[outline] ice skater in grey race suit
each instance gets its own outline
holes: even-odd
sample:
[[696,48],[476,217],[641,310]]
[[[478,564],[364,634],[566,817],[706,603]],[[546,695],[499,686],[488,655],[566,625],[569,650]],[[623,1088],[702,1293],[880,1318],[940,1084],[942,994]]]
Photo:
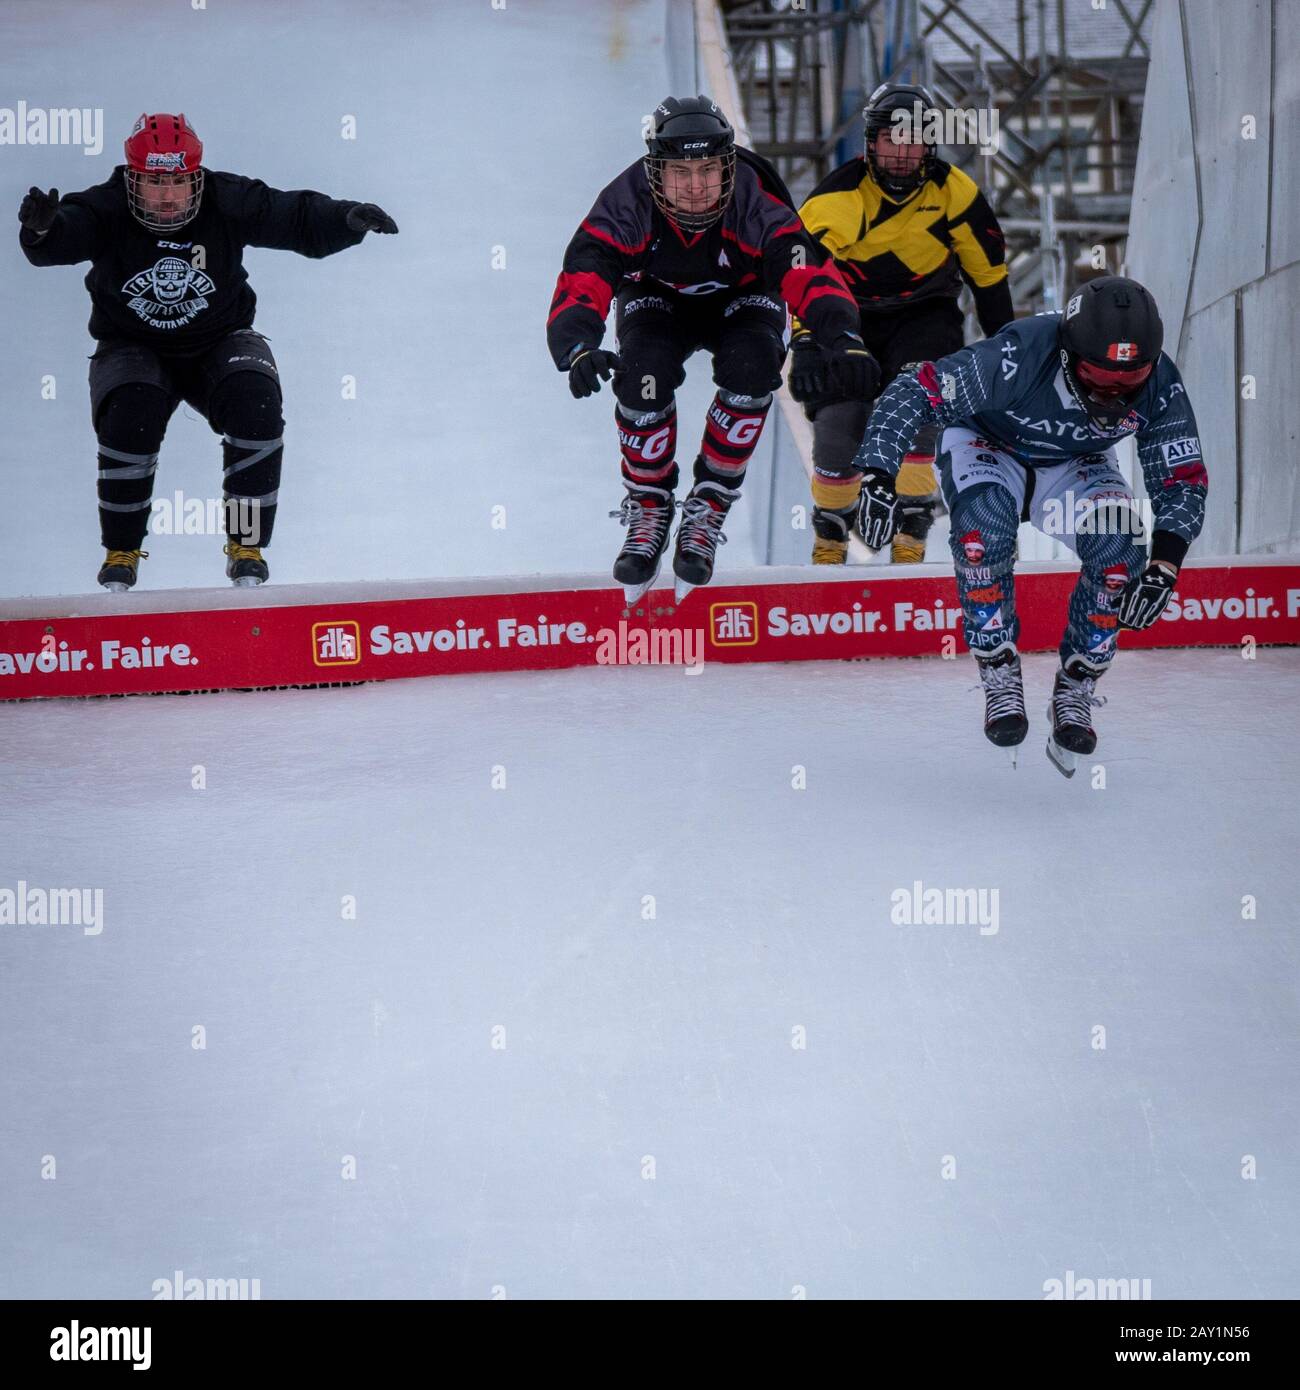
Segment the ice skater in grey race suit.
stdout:
[[[1149,628],[1168,602],[1184,557],[1203,524],[1208,483],[1196,423],[1179,371],[1162,349],[1163,329],[1156,304],[1144,286],[1121,276],[1092,280],[1068,300],[1066,309],[1012,322],[996,335],[897,378],[880,397],[855,462],[864,474],[858,523],[869,546],[887,545],[896,523],[894,477],[918,429],[933,422],[942,428],[938,460],[967,642],[978,662],[987,700],[985,732],[996,745],[1018,745],[1027,733],[1020,669],[1013,566],[1017,527],[1023,519],[1074,549],[1082,569],[1071,596],[1051,706],[1056,754],[1092,753],[1097,740],[1090,721],[1096,683],[1115,656],[1119,630]],[[1118,467],[1114,445],[1134,435],[1154,523],[1149,553],[1131,492]]]

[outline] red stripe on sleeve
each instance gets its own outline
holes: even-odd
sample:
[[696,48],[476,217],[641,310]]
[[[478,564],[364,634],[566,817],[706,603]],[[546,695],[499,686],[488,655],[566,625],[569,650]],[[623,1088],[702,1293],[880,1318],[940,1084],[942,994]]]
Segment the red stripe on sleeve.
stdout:
[[549,326],[559,314],[570,308],[583,307],[595,312],[603,321],[607,316],[614,291],[606,280],[597,273],[590,271],[567,272],[562,270],[558,278],[550,312],[547,322]]

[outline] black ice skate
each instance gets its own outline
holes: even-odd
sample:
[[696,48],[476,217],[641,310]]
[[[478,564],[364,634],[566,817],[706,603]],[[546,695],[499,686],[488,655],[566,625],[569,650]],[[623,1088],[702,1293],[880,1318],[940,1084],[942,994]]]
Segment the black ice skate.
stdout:
[[247,546],[235,541],[231,541],[226,544],[223,552],[229,557],[226,568],[227,576],[236,587],[253,587],[266,582],[269,577],[269,569],[259,548]]
[[676,502],[670,491],[647,486],[629,487],[621,508],[609,515],[620,518],[628,533],[613,568],[613,576],[624,588],[626,603],[630,606],[639,601],[655,582],[667,543]]
[[121,550],[107,549],[106,558],[97,575],[97,582],[110,592],[126,592],[136,583],[139,560],[148,556],[148,552],[137,549],[133,550]]
[[984,734],[994,745],[1011,749],[1013,767],[1016,761],[1015,748],[1027,737],[1028,723],[1025,707],[1021,663],[1015,647],[1007,647],[990,659],[976,658],[986,700]]
[[1053,728],[1046,747],[1049,758],[1062,774],[1068,778],[1072,777],[1077,769],[1077,757],[1089,755],[1096,749],[1097,735],[1091,724],[1091,707],[1105,704],[1105,698],[1095,695],[1095,683],[1103,671],[1089,665],[1080,657],[1073,657],[1057,672],[1048,713]]
[[708,583],[712,577],[717,547],[725,542],[722,527],[731,506],[739,496],[739,492],[710,481],[703,481],[695,484],[682,506],[682,518],[677,533],[673,565],[675,577],[675,598],[680,603],[692,589]]

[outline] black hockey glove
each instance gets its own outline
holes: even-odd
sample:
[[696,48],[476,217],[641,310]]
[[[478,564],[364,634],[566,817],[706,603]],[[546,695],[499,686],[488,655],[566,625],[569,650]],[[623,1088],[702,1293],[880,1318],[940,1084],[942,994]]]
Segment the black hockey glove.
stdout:
[[601,380],[609,380],[612,374],[620,368],[621,364],[617,354],[598,348],[581,348],[571,357],[569,365],[569,384],[572,395],[579,400],[600,391]]
[[47,195],[36,187],[32,187],[22,201],[19,212],[20,223],[23,228],[38,235],[42,235],[49,230],[56,216],[60,197],[57,189],[51,189]]
[[878,393],[881,367],[855,334],[843,334],[831,345],[828,354],[831,378],[843,395],[852,401],[871,402]]
[[789,387],[792,398],[801,404],[813,401],[826,394],[827,386],[827,372],[824,354],[810,332],[804,330],[795,335],[791,347],[791,364],[789,374]]
[[389,215],[376,205],[371,203],[361,203],[351,208],[346,215],[346,224],[349,230],[356,232],[371,231],[386,234],[396,234],[398,230],[397,224]]
[[1119,600],[1118,615],[1121,626],[1133,630],[1145,630],[1154,624],[1167,604],[1177,581],[1177,574],[1161,563],[1152,563],[1140,574],[1129,580]]
[[866,545],[874,550],[880,550],[890,543],[896,530],[898,501],[894,478],[880,470],[867,470],[863,476],[858,513],[858,528]]

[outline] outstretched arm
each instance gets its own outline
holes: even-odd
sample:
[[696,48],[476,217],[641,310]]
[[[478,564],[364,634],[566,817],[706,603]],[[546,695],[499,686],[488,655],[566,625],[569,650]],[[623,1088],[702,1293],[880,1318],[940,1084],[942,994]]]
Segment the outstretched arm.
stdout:
[[77,200],[77,194],[61,201],[57,189],[45,193],[34,186],[23,199],[20,209],[20,246],[30,263],[37,266],[68,265],[93,259],[100,242],[100,223],[92,207]]
[[215,172],[208,176],[208,184],[223,214],[228,217],[244,245],[292,251],[311,258],[322,258],[359,243],[370,228],[362,219],[349,217],[353,212],[369,205],[335,199],[311,190],[280,191],[259,180]]

